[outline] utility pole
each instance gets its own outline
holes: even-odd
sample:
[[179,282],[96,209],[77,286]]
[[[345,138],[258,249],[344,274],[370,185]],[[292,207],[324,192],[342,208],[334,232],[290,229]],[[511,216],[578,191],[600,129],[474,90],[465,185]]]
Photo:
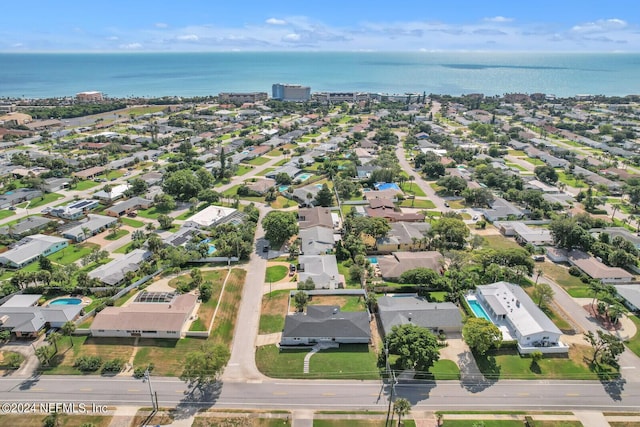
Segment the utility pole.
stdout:
[[389,353],[388,346],[388,342],[385,341],[385,360],[387,375],[390,382],[391,388],[389,397],[387,414],[385,422],[385,427],[393,426],[393,414],[391,413],[391,409],[395,393],[395,386],[396,382],[395,373],[390,368],[389,359],[388,357]]
[[156,394],[154,399],[154,393],[152,389],[152,385],[151,385],[149,368],[147,366],[147,368],[144,374],[144,380],[148,382],[151,401],[154,412],[158,410],[157,400],[157,396]]

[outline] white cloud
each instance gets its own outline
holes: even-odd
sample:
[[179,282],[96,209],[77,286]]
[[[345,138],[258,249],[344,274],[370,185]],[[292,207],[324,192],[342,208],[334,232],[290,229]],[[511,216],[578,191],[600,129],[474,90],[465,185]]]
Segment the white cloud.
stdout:
[[281,19],[275,18],[270,18],[265,21],[267,24],[274,25],[286,25],[287,23],[287,21]]
[[198,41],[200,37],[194,34],[189,34],[187,35],[181,35],[176,37],[177,40],[184,41]]
[[159,22],[154,24],[154,26],[157,28],[167,28],[170,26],[167,24],[162,22]]
[[122,49],[131,50],[135,50],[140,49],[143,47],[141,43],[130,43],[128,44],[123,44],[119,46]]
[[111,41],[115,41],[119,40],[119,37],[115,36],[110,36],[105,38],[107,39],[105,40]]
[[290,33],[281,38],[285,41],[290,42],[296,42],[300,40],[301,38],[302,37],[298,34],[294,33]]
[[488,17],[483,19],[483,21],[487,22],[500,23],[512,22],[514,18],[510,18],[502,16],[496,16],[494,17]]
[[570,29],[574,32],[581,33],[590,33],[612,31],[619,30],[623,29],[627,27],[627,22],[621,19],[615,18],[610,19],[603,19],[591,22],[584,23],[576,25]]

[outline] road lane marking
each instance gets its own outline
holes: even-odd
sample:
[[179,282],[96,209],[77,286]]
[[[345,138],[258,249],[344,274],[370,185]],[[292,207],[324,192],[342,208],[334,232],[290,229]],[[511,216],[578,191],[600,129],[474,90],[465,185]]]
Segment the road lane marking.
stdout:
[[283,396],[289,394],[286,392],[274,392],[271,394],[276,395]]
[[581,395],[578,393],[566,393],[566,396],[571,397],[576,397]]
[[35,388],[31,388],[31,390],[36,391],[43,391],[46,389],[42,388],[38,388],[34,387]]
[[92,388],[81,388],[80,391],[87,392],[89,392],[93,390]]
[[528,396],[531,394],[529,393],[523,392],[525,393],[517,393],[518,396]]
[[138,392],[141,390],[137,389],[128,389],[128,392]]
[[328,392],[326,393],[322,393],[322,396],[334,396],[337,394],[333,393],[328,393]]

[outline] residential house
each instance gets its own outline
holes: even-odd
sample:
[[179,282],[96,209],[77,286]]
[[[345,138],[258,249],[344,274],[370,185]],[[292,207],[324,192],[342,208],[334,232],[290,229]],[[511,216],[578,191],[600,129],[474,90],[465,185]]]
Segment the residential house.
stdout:
[[130,337],[180,339],[188,329],[189,321],[195,317],[198,297],[192,293],[181,294],[158,292],[147,292],[143,291],[137,295],[133,302],[124,307],[106,307],[96,315],[90,327],[91,335],[95,337]]
[[417,326],[426,328],[437,334],[441,331],[448,333],[460,333],[462,328],[462,315],[459,308],[454,304],[450,302],[429,302],[424,298],[417,296],[404,295],[400,298],[388,296],[379,297],[377,301],[379,318],[382,327],[382,331],[385,336],[390,333],[392,328],[399,325],[412,324]]
[[381,198],[379,199],[369,199],[369,207],[365,207],[365,210],[368,216],[373,217],[384,218],[390,222],[396,222],[400,221],[407,222],[424,222],[425,218],[424,214],[411,212],[407,213],[402,212],[399,208],[397,210],[394,204],[390,199],[385,199]]
[[396,251],[412,251],[426,248],[425,237],[431,227],[428,223],[399,221],[390,223],[390,229],[386,236],[376,240],[376,251],[379,253],[390,253]]
[[254,182],[246,183],[250,191],[253,191],[261,195],[265,194],[272,188],[276,185],[275,179],[264,178],[266,179],[259,179]]
[[151,252],[143,249],[137,249],[128,253],[125,257],[114,260],[93,270],[88,273],[88,277],[97,279],[104,284],[111,286],[114,286],[124,282],[127,272],[138,272],[141,263],[151,258]]
[[533,228],[522,222],[516,221],[496,221],[494,224],[504,236],[513,236],[519,243],[524,245],[529,244],[536,246],[551,245],[554,241],[550,230],[545,228]]
[[321,255],[330,252],[333,248],[335,243],[333,229],[319,226],[305,228],[299,231],[300,247],[300,255]]
[[80,223],[62,232],[63,237],[67,238],[76,242],[80,242],[100,233],[117,222],[117,219],[109,216],[91,214],[87,215],[88,220]]
[[433,270],[438,273],[442,273],[444,262],[444,258],[438,251],[421,251],[419,252],[393,252],[389,255],[381,256],[377,258],[380,271],[382,278],[388,280],[398,279],[404,272],[418,268],[427,268]]
[[298,281],[303,282],[309,278],[313,280],[316,289],[334,289],[343,288],[344,280],[338,271],[337,261],[335,255],[302,255],[298,257]]
[[158,184],[162,181],[163,176],[162,173],[156,172],[149,172],[137,177],[140,179],[144,181],[148,186],[152,186]]
[[39,234],[35,234],[24,238],[12,245],[10,250],[0,254],[0,264],[10,268],[19,269],[35,261],[41,256],[47,256],[62,250],[68,246],[68,241],[61,238]]
[[598,235],[602,233],[608,234],[612,240],[616,237],[620,237],[632,243],[635,247],[635,248],[640,250],[640,236],[637,235],[622,227],[604,227],[606,228],[595,229],[591,229],[590,232],[593,235]]
[[21,188],[6,193],[0,196],[0,209],[6,209],[17,204],[39,197],[43,195],[42,191],[33,189]]
[[45,191],[50,193],[55,192],[68,188],[71,180],[67,178],[49,178],[44,180],[43,187]]
[[295,166],[291,165],[286,165],[271,171],[273,172],[269,172],[264,176],[267,178],[275,179],[278,175],[283,173],[289,176],[293,180],[301,171],[301,169]]
[[618,267],[609,267],[594,257],[580,250],[573,250],[568,253],[568,262],[572,265],[577,267],[591,278],[600,280],[603,283],[626,283],[634,281],[634,276],[623,269]]
[[148,209],[153,203],[153,201],[140,197],[132,197],[132,198],[116,204],[108,208],[103,212],[108,215],[114,217],[119,217],[135,211],[139,209]]
[[318,343],[336,343],[340,344],[369,343],[371,337],[369,313],[365,312],[341,312],[338,306],[307,306],[307,312],[291,314],[286,316],[280,346],[303,345],[312,345]]
[[364,199],[370,202],[375,199],[384,199],[388,200],[397,201],[397,195],[403,192],[399,190],[389,189],[384,190],[376,190],[364,191]]
[[129,183],[125,184],[122,184],[111,187],[109,192],[105,191],[106,190],[101,190],[93,194],[93,197],[105,202],[112,202],[121,198],[124,197],[125,192],[129,189]]
[[46,228],[49,224],[53,222],[51,219],[45,218],[38,216],[32,216],[24,219],[13,225],[1,227],[0,232],[1,235],[7,235],[15,239],[21,238],[38,232]]
[[321,207],[314,207],[312,208],[300,208],[298,211],[298,218],[299,228],[301,230],[313,227],[323,227],[331,229],[334,227],[334,222],[329,208]]
[[186,227],[182,227],[175,232],[171,234],[163,239],[163,244],[173,246],[175,247],[182,246],[191,241],[194,235],[197,234],[198,230],[197,228]]
[[198,229],[208,228],[217,225],[228,223],[238,224],[242,222],[244,214],[236,209],[219,206],[211,205],[195,214],[186,220],[183,225],[185,227],[200,228]]
[[79,316],[83,307],[82,305],[60,305],[38,306],[37,302],[43,296],[38,294],[31,295],[15,295],[5,302],[0,308],[0,330],[8,330],[18,338],[25,337],[37,337],[41,331],[48,327],[57,328],[61,328],[66,322],[76,320]]
[[107,169],[101,166],[96,166],[84,170],[73,173],[73,175],[79,177],[77,178],[86,179],[91,179],[98,175],[103,174],[106,170]]
[[68,204],[50,209],[48,213],[49,215],[57,217],[68,220],[76,220],[84,216],[91,210],[98,206],[99,202],[95,200],[89,200],[83,199],[68,203]]
[[640,311],[640,284],[626,284],[624,285],[614,285],[617,293],[622,298],[629,309],[636,312]]
[[562,333],[554,323],[546,316],[521,287],[507,282],[497,282],[492,284],[476,286],[475,296],[492,320],[501,330],[505,339],[510,340],[517,340],[520,353],[530,353],[537,350],[544,352],[564,353],[568,352],[568,347],[559,340]]
[[516,219],[523,217],[526,213],[513,204],[497,196],[492,203],[490,209],[481,209],[486,220],[492,223],[499,220]]

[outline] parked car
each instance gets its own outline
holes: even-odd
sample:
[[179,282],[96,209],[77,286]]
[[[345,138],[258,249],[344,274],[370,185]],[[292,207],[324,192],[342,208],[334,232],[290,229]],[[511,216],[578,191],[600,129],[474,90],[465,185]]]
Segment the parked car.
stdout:
[[289,276],[294,276],[296,272],[296,266],[294,264],[290,264],[289,271]]
[[269,247],[270,246],[267,245],[263,246],[262,251],[263,252],[265,253],[269,251]]
[[134,211],[127,213],[127,216],[132,218],[137,216],[137,213]]
[[8,209],[12,211],[15,211],[17,208],[14,206],[10,206]]
[[444,204],[445,207],[449,208],[450,206],[446,201]]

